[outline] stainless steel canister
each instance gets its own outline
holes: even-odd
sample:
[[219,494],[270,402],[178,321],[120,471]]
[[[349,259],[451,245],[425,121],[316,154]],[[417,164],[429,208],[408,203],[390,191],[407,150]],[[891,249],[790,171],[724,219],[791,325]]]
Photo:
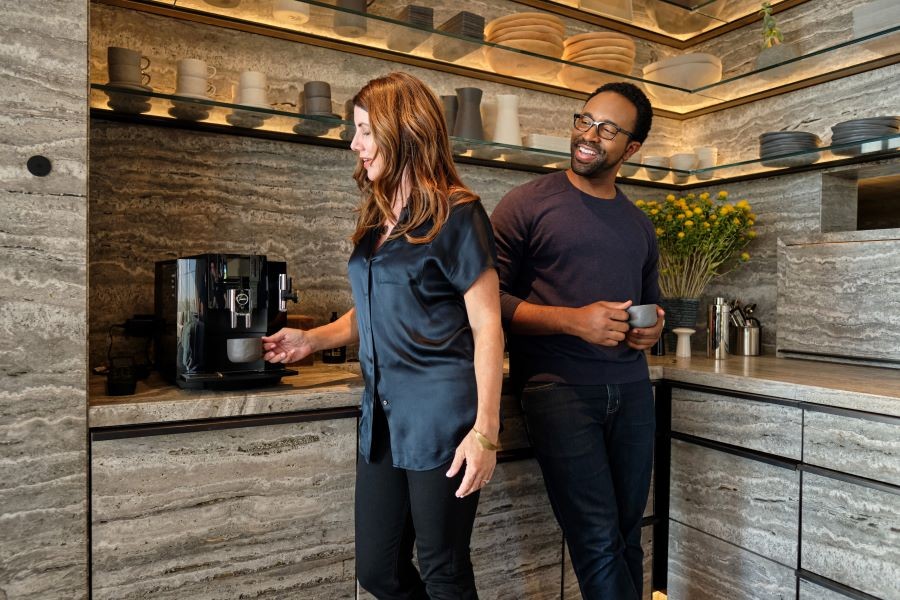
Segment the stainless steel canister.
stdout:
[[730,312],[730,307],[724,297],[716,297],[714,303],[708,307],[707,354],[708,358],[723,359],[728,358],[728,351]]
[[734,328],[733,342],[730,346],[730,350],[732,354],[744,356],[757,356],[760,354],[761,326],[753,324],[747,324],[741,327]]

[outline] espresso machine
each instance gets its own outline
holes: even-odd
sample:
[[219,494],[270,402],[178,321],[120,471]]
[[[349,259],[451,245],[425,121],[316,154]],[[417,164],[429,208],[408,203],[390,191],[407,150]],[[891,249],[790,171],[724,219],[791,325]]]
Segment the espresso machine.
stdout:
[[155,263],[155,315],[159,324],[155,341],[157,368],[168,381],[187,389],[221,389],[255,387],[276,384],[282,377],[298,373],[263,360],[262,336],[272,334],[287,324],[287,300],[298,302],[284,262],[270,261],[263,255],[205,254]]

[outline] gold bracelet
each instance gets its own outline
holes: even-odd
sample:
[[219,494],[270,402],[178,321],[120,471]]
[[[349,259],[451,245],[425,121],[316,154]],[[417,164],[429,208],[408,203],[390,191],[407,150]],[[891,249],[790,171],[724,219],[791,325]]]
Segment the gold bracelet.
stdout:
[[500,450],[499,444],[494,444],[485,436],[478,431],[473,428],[472,430],[475,434],[475,437],[479,444],[485,449],[491,451],[496,451]]

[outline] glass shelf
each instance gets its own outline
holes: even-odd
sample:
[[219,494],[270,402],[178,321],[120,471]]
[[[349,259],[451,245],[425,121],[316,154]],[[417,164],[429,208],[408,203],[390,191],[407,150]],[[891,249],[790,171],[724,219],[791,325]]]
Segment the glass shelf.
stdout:
[[[668,37],[670,45],[681,46],[677,42],[687,43],[703,34],[707,37],[717,34],[717,29],[746,18],[755,18],[760,9],[761,0],[513,0],[529,6],[604,25],[603,19],[609,19],[635,29],[644,37],[665,43]],[[772,0],[771,5],[776,9],[787,0]],[[598,16],[602,20],[592,19],[592,14]],[[790,2],[795,5],[799,2]]]
[[[219,130],[224,127],[246,135],[274,134],[310,143],[317,143],[348,148],[355,128],[352,122],[335,117],[301,114],[268,107],[233,104],[210,99],[205,99],[91,83],[91,110],[155,122],[164,119],[172,124],[192,128],[205,128]],[[454,137],[450,137],[454,156],[502,168],[523,168],[527,170],[547,171],[568,166],[569,154],[538,148],[532,148]]]
[[[855,40],[849,28],[841,40],[832,35],[827,46],[805,49],[800,56],[783,58],[764,68],[745,67],[743,71],[732,73],[725,64],[726,78],[710,83],[689,85],[677,80],[662,82],[643,79],[642,65],[634,65],[629,73],[618,73],[434,29],[417,26],[393,18],[371,13],[360,13],[319,0],[302,0],[297,2],[308,15],[292,21],[273,10],[273,0],[244,0],[229,9],[216,4],[233,5],[234,0],[132,0],[129,5],[166,5],[175,17],[191,18],[195,15],[216,15],[222,18],[221,24],[232,27],[248,26],[255,32],[293,32],[318,40],[323,44],[365,54],[367,48],[375,55],[413,64],[449,69],[471,76],[580,98],[606,81],[630,80],[646,90],[659,114],[670,116],[690,116],[749,101],[775,90],[784,92],[900,61],[900,23]],[[690,15],[721,4],[722,0],[698,8]],[[653,5],[663,4],[672,10],[685,11],[658,0]]]
[[[318,143],[347,148],[353,133],[353,123],[334,117],[307,115],[264,107],[254,107],[91,83],[91,110],[153,122],[163,119],[174,125],[219,130],[224,127],[244,135],[266,134],[308,143]],[[689,186],[760,174],[774,174],[809,165],[825,166],[829,163],[855,157],[866,160],[897,155],[900,150],[900,133],[853,142],[770,156],[764,159],[754,157],[702,169],[682,170],[626,162],[619,174],[622,180],[638,184],[648,183],[670,187]],[[455,157],[487,166],[543,172],[568,168],[570,160],[569,153],[543,149],[450,137]]]

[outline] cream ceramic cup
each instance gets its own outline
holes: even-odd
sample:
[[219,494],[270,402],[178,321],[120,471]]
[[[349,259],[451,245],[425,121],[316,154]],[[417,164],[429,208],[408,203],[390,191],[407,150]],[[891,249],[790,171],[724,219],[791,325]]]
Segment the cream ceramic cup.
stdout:
[[177,62],[177,70],[178,76],[187,76],[208,78],[214,76],[217,72],[215,67],[208,65],[205,61],[191,58],[182,59]]
[[240,90],[259,89],[264,90],[266,86],[266,77],[265,73],[254,71],[243,71],[239,77],[239,86]]
[[258,106],[267,105],[267,98],[265,89],[253,88],[245,89],[239,86],[235,93],[235,104],[257,105]]
[[216,89],[214,85],[208,81],[207,77],[183,76],[179,75],[177,79],[176,90],[176,94],[204,95],[211,96],[215,94]]

